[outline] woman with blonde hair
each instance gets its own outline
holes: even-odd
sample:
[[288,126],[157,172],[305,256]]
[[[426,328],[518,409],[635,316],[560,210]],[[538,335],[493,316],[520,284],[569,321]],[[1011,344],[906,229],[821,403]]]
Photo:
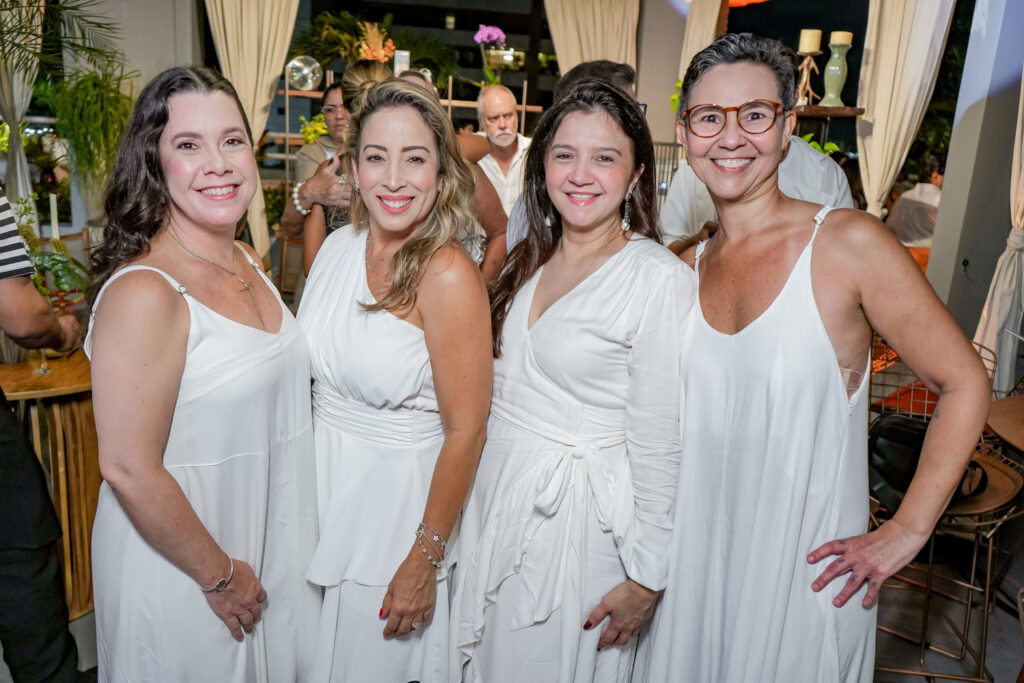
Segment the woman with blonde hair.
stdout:
[[491,342],[487,296],[479,271],[455,240],[474,227],[471,175],[459,153],[453,129],[437,99],[417,85],[391,80],[371,86],[358,98],[350,127],[347,172],[353,183],[352,224],[330,234],[314,263],[298,317],[311,345],[321,538],[307,577],[326,589],[312,681],[435,681],[447,678],[449,543],[483,445],[491,384]]

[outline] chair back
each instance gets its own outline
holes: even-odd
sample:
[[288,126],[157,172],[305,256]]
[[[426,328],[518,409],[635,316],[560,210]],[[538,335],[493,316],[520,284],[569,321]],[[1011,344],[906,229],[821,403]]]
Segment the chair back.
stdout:
[[302,273],[303,263],[303,239],[281,235],[280,240],[280,257],[277,282],[278,288],[282,295],[295,293],[299,274]]

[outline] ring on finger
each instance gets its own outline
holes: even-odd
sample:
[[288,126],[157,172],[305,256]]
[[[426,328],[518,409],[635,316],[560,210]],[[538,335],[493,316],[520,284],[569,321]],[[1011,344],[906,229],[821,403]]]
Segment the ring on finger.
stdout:
[[412,621],[411,626],[412,630],[417,631],[421,629],[423,625],[423,622],[416,621]]

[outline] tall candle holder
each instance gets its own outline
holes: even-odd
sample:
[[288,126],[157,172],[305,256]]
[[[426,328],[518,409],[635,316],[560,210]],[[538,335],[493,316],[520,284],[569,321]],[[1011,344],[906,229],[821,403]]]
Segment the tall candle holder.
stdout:
[[840,107],[844,106],[840,96],[847,77],[848,69],[846,61],[846,54],[850,50],[852,42],[852,33],[843,31],[836,31],[830,37],[829,46],[831,54],[824,70],[825,96],[820,101],[820,106],[831,106]]
[[801,52],[797,53],[804,58],[799,67],[799,81],[797,93],[797,105],[813,105],[813,99],[821,99],[821,96],[814,92],[811,83],[811,73],[819,73],[819,70],[813,58],[823,53],[819,51]]

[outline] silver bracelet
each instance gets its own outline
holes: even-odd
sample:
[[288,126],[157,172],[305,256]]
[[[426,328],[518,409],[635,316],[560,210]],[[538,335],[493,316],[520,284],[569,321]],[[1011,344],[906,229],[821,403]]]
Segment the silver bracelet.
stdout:
[[229,556],[229,572],[227,576],[220,579],[213,585],[208,587],[200,586],[201,591],[205,593],[214,592],[224,592],[233,576],[233,559]]
[[[420,523],[415,533],[416,540],[419,547],[430,563],[437,569],[443,568],[441,562],[445,555],[447,547],[447,542],[437,531],[425,524]],[[438,541],[440,544],[440,549],[435,545]],[[432,552],[437,555],[436,560]],[[431,550],[426,549],[428,544]],[[431,532],[429,537],[427,531]]]
[[307,216],[311,213],[311,209],[303,209],[299,199],[299,191],[305,181],[300,181],[294,187],[292,193],[292,198],[293,204],[297,211],[303,216]]

